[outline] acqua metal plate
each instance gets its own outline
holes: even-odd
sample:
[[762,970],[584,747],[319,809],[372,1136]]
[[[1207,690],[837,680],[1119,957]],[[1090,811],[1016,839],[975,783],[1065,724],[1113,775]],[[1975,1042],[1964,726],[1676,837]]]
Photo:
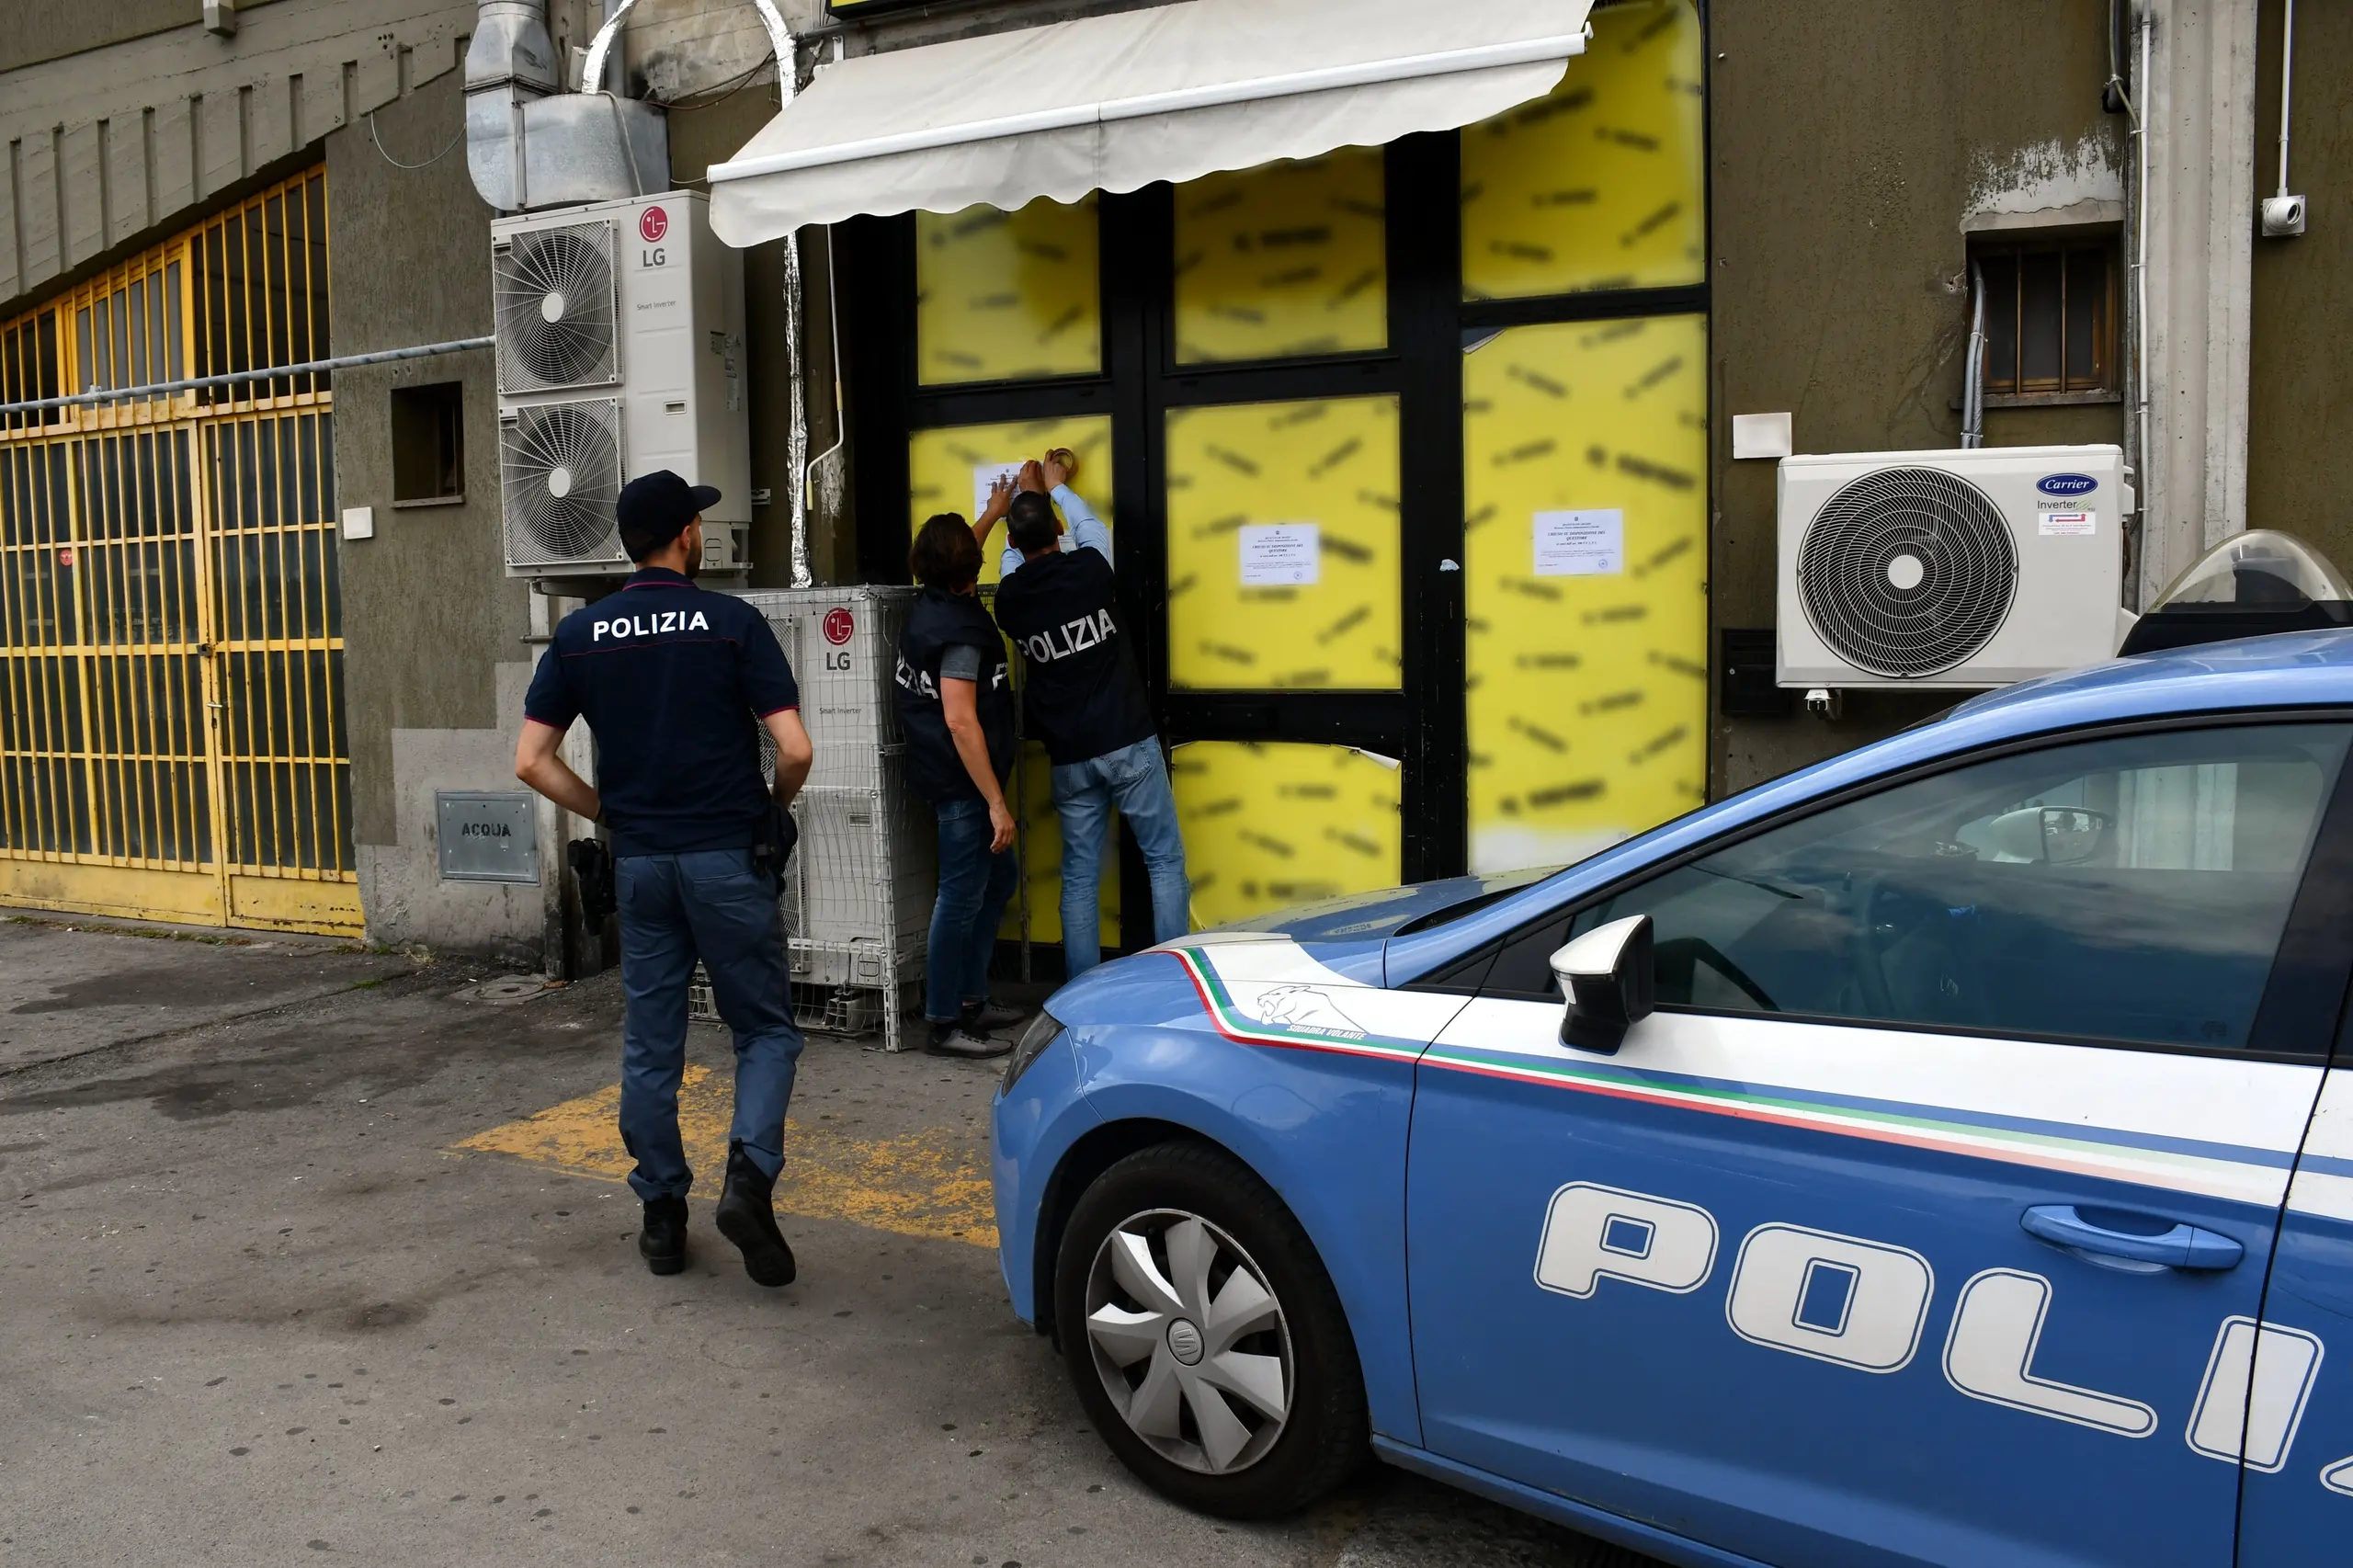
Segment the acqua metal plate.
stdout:
[[441,880],[534,884],[540,881],[532,796],[527,791],[449,791],[435,792],[439,872]]

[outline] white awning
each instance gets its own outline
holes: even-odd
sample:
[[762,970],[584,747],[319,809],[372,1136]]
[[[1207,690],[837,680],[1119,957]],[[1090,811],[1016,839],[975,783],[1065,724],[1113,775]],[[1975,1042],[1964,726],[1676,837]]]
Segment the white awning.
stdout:
[[982,202],[1010,211],[1042,195],[1067,203],[1096,188],[1114,192],[1398,138],[1473,123],[1550,91],[1584,42],[1592,0],[1188,0],[1176,4],[850,59],[828,67],[729,162],[710,167],[711,221],[721,239],[741,247],[779,237],[803,225],[918,209],[948,213]]

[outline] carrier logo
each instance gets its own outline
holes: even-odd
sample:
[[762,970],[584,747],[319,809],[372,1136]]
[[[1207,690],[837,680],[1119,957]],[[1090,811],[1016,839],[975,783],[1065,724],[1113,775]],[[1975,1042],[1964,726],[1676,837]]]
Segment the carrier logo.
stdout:
[[648,244],[657,243],[665,236],[668,225],[667,214],[660,205],[647,207],[641,214],[638,224],[642,238]]
[[2046,476],[2037,482],[2037,489],[2046,495],[2066,498],[2080,497],[2097,488],[2097,481],[2092,477],[2077,473],[2058,473]]
[[827,611],[822,621],[823,633],[829,643],[837,647],[849,643],[855,632],[854,615],[846,608],[836,607]]

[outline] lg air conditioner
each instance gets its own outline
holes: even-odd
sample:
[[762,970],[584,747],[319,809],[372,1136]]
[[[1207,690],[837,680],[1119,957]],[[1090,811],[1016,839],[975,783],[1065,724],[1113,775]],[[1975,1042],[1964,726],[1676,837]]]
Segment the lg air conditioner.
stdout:
[[549,577],[622,574],[631,569],[618,536],[613,507],[620,488],[635,475],[667,468],[722,491],[722,500],[705,515],[706,571],[734,574],[748,567],[745,547],[750,514],[742,256],[712,235],[705,195],[676,192],[512,216],[493,222],[494,313],[506,563],[510,576]]
[[2108,659],[2120,636],[2124,519],[2135,506],[2116,446],[2074,446],[1795,456],[1780,460],[1778,483],[1778,681],[1783,687],[1834,689],[1868,687],[1988,687]]

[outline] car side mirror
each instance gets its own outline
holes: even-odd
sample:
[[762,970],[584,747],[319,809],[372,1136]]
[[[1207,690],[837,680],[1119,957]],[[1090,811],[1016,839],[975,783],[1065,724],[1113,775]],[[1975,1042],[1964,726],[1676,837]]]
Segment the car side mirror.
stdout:
[[1984,837],[1999,862],[2079,865],[2096,860],[2107,848],[2115,819],[2107,813],[2078,807],[2026,806],[2002,813],[1986,824]]
[[1653,1013],[1654,942],[1652,918],[1643,915],[1608,922],[1577,937],[1551,955],[1551,967],[1567,1001],[1560,1034],[1563,1045],[1604,1055],[1616,1052],[1631,1025]]
[[2081,808],[2045,807],[2041,809],[2040,825],[2043,860],[2052,865],[2081,865],[2097,858],[2106,849],[2114,819],[2107,813]]

